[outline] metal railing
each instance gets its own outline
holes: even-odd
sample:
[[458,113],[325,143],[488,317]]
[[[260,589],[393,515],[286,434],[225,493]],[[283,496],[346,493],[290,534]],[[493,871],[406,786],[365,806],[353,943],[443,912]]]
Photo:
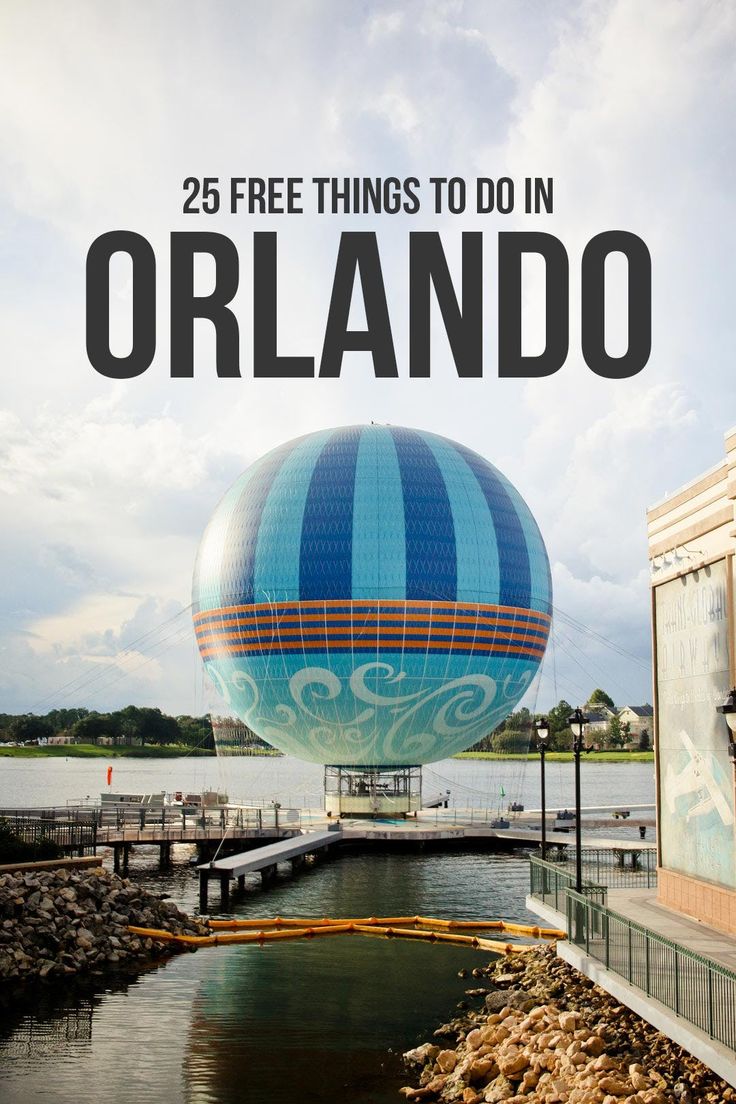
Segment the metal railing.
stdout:
[[0,809],[0,816],[19,834],[30,842],[43,836],[65,848],[93,847],[95,838],[99,844],[118,834],[137,833],[141,843],[148,836],[165,839],[194,838],[200,833],[208,836],[240,831],[299,830],[302,826],[302,811],[273,804],[264,807],[240,806],[203,806],[195,810],[173,805],[147,805],[130,802],[107,802],[101,806],[52,807],[44,809]]
[[[566,900],[567,891],[575,888],[575,877],[574,864],[571,872],[568,864],[551,863],[531,855],[530,860],[530,895],[565,915],[567,909]],[[585,896],[606,905],[606,886],[586,882],[582,890]]]
[[586,894],[579,895],[569,888],[566,892],[568,939],[617,974],[719,1042],[736,1051],[736,973],[677,944],[609,909]]
[[0,816],[0,824],[10,830],[15,837],[32,846],[39,847],[49,843],[65,851],[73,851],[80,855],[88,851],[94,852],[97,840],[97,828],[95,823],[86,818],[67,817],[44,815],[24,815],[2,812]]
[[[640,848],[633,846],[628,850],[623,841],[619,848],[581,848],[581,854],[583,879],[585,883],[605,886],[610,889],[625,888],[657,888],[657,856],[656,847]],[[558,857],[548,859],[556,866],[574,875],[576,851],[571,847]]]

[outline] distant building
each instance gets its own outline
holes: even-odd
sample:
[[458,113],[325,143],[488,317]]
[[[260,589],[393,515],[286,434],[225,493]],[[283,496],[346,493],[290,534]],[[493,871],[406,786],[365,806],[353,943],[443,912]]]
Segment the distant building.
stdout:
[[618,718],[622,725],[628,725],[631,736],[639,737],[645,730],[650,736],[653,730],[654,712],[652,705],[646,704],[642,706],[624,706],[618,712]]
[[603,735],[607,732],[611,719],[615,714],[605,706],[601,710],[597,705],[595,710],[592,710],[588,707],[583,710],[587,719],[586,733],[588,736],[595,737]]

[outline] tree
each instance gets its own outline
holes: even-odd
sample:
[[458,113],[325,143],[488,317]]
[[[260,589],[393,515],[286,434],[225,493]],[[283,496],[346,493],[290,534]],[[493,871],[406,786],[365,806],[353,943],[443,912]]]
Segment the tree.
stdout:
[[530,711],[526,706],[520,709],[511,713],[494,729],[495,734],[505,730],[522,731],[532,728],[533,719]]
[[30,741],[45,740],[54,734],[52,726],[44,719],[31,714],[16,716],[9,726],[10,740],[20,743],[25,743]]
[[640,732],[638,747],[640,751],[649,751],[651,746],[650,737],[647,729],[642,729],[641,734]]
[[573,712],[573,708],[565,699],[561,699],[559,703],[550,710],[547,715],[550,727],[550,735],[549,746],[551,750],[566,750],[570,748],[572,741],[572,736],[569,726],[569,717]]
[[605,740],[606,746],[614,748],[623,747],[628,739],[628,734],[617,715],[611,718],[606,731]]
[[209,715],[194,717],[187,715],[176,716],[176,721],[179,732],[179,742],[191,747],[199,747],[211,750],[214,749],[214,740],[211,721]]
[[588,705],[603,705],[612,710],[616,708],[613,700],[607,692],[600,688],[596,688],[591,694],[588,701]]
[[45,718],[52,727],[55,733],[59,733],[65,730],[71,729],[74,724],[83,717],[88,715],[89,711],[84,708],[56,708],[48,712]]
[[179,728],[176,721],[173,717],[163,714],[161,710],[157,708],[142,707],[140,711],[141,715],[141,725],[140,730],[141,742],[147,744],[156,744],[161,745],[178,743],[179,737]]
[[127,742],[134,743],[138,742],[142,745],[144,741],[142,733],[143,722],[142,711],[140,708],[133,705],[129,705],[117,711],[114,715],[119,725],[121,735]]
[[533,740],[529,729],[521,731],[520,730],[504,729],[503,731],[494,733],[491,740],[492,751],[501,754],[527,753]]
[[114,715],[101,714],[93,712],[81,718],[72,726],[71,733],[79,742],[89,744],[96,743],[100,737],[117,737],[120,731],[118,718]]

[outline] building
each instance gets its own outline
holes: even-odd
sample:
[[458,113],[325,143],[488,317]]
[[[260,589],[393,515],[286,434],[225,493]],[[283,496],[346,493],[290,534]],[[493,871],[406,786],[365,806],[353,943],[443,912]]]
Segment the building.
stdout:
[[587,718],[587,733],[590,737],[597,738],[605,735],[608,731],[609,726],[612,719],[615,715],[615,711],[599,703],[592,706],[587,704],[582,708]]
[[654,706],[624,707],[619,714],[621,722],[646,729],[654,721],[657,835],[656,851],[644,840],[629,845],[630,870],[622,878],[626,843],[595,852],[595,863],[583,851],[580,893],[575,863],[545,863],[533,856],[530,908],[545,919],[565,925],[568,937],[557,945],[561,956],[736,1086],[736,871],[735,760],[728,726],[718,709],[736,682],[736,610],[734,606],[734,557],[736,553],[736,427],[725,435],[724,457],[710,469],[647,510],[654,687]]
[[650,508],[647,514],[651,583],[655,694],[659,854],[658,901],[728,933],[736,934],[736,855],[734,829],[734,772],[729,756],[728,728],[716,709],[736,681],[736,657],[734,645],[734,555],[736,548],[734,505],[736,498],[736,428],[726,435],[724,457],[717,465]]
[[629,734],[633,737],[640,737],[643,732],[647,732],[651,737],[653,732],[654,714],[653,707],[648,704],[640,706],[625,706],[619,709],[617,716],[622,726],[627,725]]

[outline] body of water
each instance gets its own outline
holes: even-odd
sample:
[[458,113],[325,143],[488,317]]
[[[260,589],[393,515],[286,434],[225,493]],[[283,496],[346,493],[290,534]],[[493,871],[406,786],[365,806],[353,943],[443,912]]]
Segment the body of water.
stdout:
[[[362,1104],[399,1104],[398,1088],[407,1080],[399,1056],[447,1020],[473,979],[460,980],[458,970],[486,963],[489,954],[451,947],[353,936],[310,942],[222,947],[182,955],[128,983],[7,1005],[0,1020],[0,1099],[9,1104],[41,1099],[56,1104],[95,1102],[104,1097],[119,1104],[152,1102],[308,1104],[343,1099]],[[378,853],[346,855],[292,878],[283,876],[265,892],[256,879],[231,909],[242,917],[284,915],[339,916],[423,914],[461,918],[535,920],[524,908],[529,866],[523,852],[499,855],[474,852]],[[114,760],[114,789],[137,791],[225,788],[232,797],[277,799],[284,804],[318,804],[322,769],[285,758],[216,760]],[[0,807],[57,803],[98,793],[104,788],[105,760],[5,760],[0,771]],[[440,763],[425,771],[425,791],[449,788],[458,806],[492,807],[505,789],[504,803],[516,799],[533,808],[539,801],[539,764],[463,761]],[[645,803],[654,799],[652,765],[583,763],[583,804]],[[163,875],[154,870],[154,849],[135,852],[131,876],[156,892],[169,893],[181,907],[196,911],[197,882],[186,847],[175,847],[175,865]],[[572,805],[572,764],[548,765],[549,807]]]

